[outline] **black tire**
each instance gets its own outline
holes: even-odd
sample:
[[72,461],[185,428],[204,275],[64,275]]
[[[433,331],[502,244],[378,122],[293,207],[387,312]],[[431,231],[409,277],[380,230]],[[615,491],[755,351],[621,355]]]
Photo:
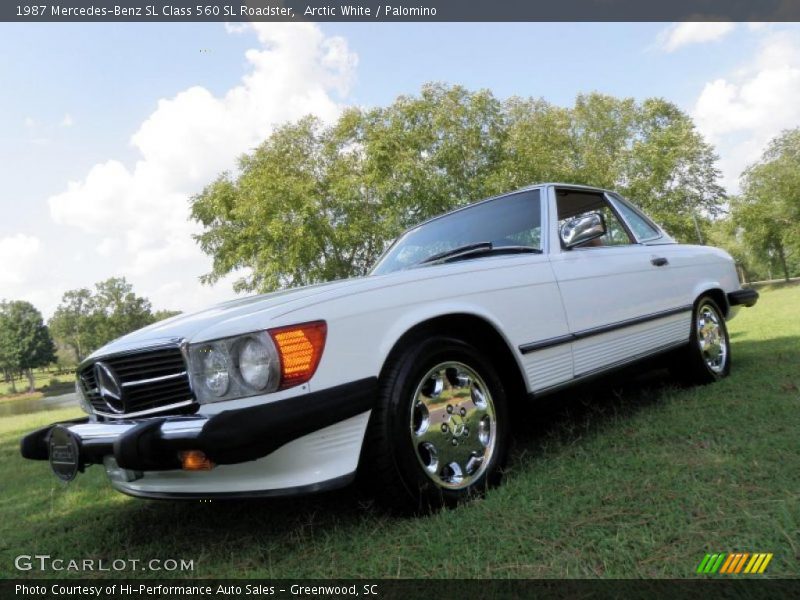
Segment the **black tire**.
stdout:
[[[693,310],[691,328],[690,343],[686,348],[682,348],[675,357],[672,366],[673,373],[679,380],[688,385],[703,385],[715,382],[729,375],[731,367],[731,349],[729,336],[725,322],[724,315],[715,301],[709,296],[702,296],[696,302]],[[718,338],[724,355],[721,359],[718,355],[715,362],[713,353],[704,353],[701,343],[700,324],[703,315],[712,316],[717,322],[709,327],[716,331],[714,335]]]
[[[509,423],[506,397],[503,385],[491,361],[470,344],[452,337],[434,336],[410,343],[390,358],[381,378],[377,403],[372,412],[362,452],[359,475],[368,492],[388,508],[402,512],[424,512],[446,506],[451,506],[478,495],[500,482],[508,451],[509,437]],[[483,442],[488,423],[494,418],[494,429],[490,437],[491,451],[474,471],[474,475],[467,476],[471,464],[466,464],[461,482],[448,481],[446,477],[457,477],[451,468],[436,469],[438,452],[426,452],[416,436],[415,428],[421,427],[419,392],[425,395],[424,387],[437,381],[452,381],[437,395],[431,394],[429,420],[428,430],[438,444],[453,443],[441,446],[443,458],[454,452],[462,455]],[[493,406],[493,416],[481,414],[474,390],[485,387],[488,394],[488,404],[481,401],[480,406]],[[459,414],[467,415],[460,418],[461,430],[454,423]],[[478,427],[471,432],[477,418],[481,419]],[[471,378],[470,371],[478,377]]]

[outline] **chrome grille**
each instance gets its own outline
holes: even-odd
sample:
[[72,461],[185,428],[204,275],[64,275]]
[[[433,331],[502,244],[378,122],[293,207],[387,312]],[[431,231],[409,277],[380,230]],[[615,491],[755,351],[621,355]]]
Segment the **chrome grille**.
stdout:
[[[132,416],[143,413],[149,414],[167,412],[183,413],[191,411],[196,403],[189,382],[186,365],[181,349],[176,346],[168,346],[137,352],[99,358],[81,369],[79,375],[87,398],[97,412],[105,416],[118,417]],[[101,396],[93,365],[100,360],[111,369],[116,376],[123,392],[124,410],[120,412],[113,410]]]

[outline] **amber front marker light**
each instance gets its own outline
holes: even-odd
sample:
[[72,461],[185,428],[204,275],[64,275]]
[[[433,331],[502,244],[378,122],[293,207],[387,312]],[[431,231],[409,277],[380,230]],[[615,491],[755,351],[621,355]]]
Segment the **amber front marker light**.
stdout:
[[275,343],[280,358],[281,370],[280,390],[304,383],[311,379],[320,361],[325,344],[327,331],[327,326],[324,320],[268,330]]
[[207,471],[213,469],[215,465],[201,450],[189,450],[180,452],[180,457],[183,470],[194,471]]

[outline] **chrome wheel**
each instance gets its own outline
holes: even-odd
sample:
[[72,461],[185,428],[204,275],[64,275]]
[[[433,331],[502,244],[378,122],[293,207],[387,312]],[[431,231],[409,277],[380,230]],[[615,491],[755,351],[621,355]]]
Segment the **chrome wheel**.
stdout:
[[697,313],[696,327],[697,339],[700,351],[708,369],[717,374],[722,373],[725,368],[728,352],[728,343],[723,328],[721,318],[713,306],[704,303],[699,309]]
[[425,375],[417,386],[412,399],[410,430],[411,440],[418,459],[428,477],[441,487],[452,489],[461,489],[468,486],[482,475],[488,466],[496,445],[496,424],[495,409],[491,394],[482,378],[471,368],[460,362],[446,362],[436,366]]

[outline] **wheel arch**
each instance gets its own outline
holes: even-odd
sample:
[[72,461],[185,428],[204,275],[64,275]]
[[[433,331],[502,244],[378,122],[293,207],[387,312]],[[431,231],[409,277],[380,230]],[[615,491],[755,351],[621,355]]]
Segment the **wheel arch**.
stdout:
[[488,356],[503,382],[510,406],[522,401],[527,395],[527,387],[521,366],[511,347],[494,323],[483,316],[467,312],[455,312],[428,317],[407,328],[395,341],[386,355],[380,369],[379,378],[383,377],[387,368],[405,347],[420,338],[435,335],[451,336],[471,344]]
[[712,285],[702,288],[695,292],[695,296],[693,304],[693,308],[696,308],[701,298],[708,295],[719,307],[722,312],[725,319],[728,319],[730,314],[730,306],[725,291],[718,285]]

